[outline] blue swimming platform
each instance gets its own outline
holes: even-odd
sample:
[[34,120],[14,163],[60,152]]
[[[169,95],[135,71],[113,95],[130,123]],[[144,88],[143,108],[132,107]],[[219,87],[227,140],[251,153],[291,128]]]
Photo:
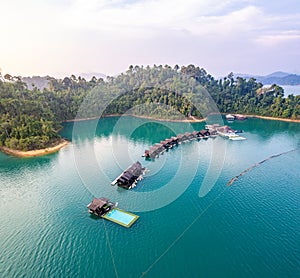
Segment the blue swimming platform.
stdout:
[[128,228],[132,226],[137,220],[140,217],[136,215],[125,211],[118,208],[114,208],[109,211],[109,212],[102,216],[102,218],[104,218],[118,224]]

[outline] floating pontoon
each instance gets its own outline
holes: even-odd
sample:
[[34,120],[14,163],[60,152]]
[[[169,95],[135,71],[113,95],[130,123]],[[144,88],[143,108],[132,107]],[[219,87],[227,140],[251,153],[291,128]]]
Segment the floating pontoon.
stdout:
[[140,217],[136,215],[125,211],[118,208],[113,208],[113,209],[102,217],[113,222],[128,228],[132,226],[137,220]]
[[89,210],[90,213],[113,222],[128,228],[132,226],[137,220],[140,217],[136,215],[125,211],[115,207],[118,205],[115,203],[110,202],[107,198],[94,198],[92,202],[88,205],[87,206]]

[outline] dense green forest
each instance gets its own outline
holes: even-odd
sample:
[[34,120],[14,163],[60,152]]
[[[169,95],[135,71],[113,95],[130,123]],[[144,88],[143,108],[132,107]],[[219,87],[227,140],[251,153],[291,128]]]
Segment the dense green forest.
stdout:
[[26,150],[39,149],[56,144],[61,140],[59,133],[62,122],[76,118],[84,118],[95,117],[107,114],[121,114],[125,113],[169,119],[179,119],[192,116],[201,118],[214,111],[214,103],[220,112],[229,113],[255,114],[265,116],[300,119],[300,96],[290,95],[285,99],[283,89],[275,84],[267,89],[253,78],[247,80],[240,77],[234,78],[232,73],[222,79],[216,79],[203,69],[192,65],[181,67],[159,66],[151,67],[130,66],[126,72],[115,77],[107,77],[106,81],[94,77],[88,81],[83,78],[72,75],[63,79],[48,78],[48,87],[41,90],[34,86],[30,91],[20,77],[14,77],[10,75],[0,76],[0,146],[6,146],[13,149]]

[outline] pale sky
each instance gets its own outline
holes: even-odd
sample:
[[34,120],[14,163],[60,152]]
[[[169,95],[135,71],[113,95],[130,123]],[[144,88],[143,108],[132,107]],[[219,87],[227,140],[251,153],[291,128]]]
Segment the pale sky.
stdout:
[[204,68],[216,77],[226,75],[232,71],[239,73],[266,74],[279,70],[296,73],[300,73],[300,0],[181,0],[43,0],[0,0],[0,19],[1,31],[0,54],[0,67],[3,73],[26,76],[33,75],[44,75],[61,76],[80,73],[99,72],[109,75],[114,75],[127,70],[130,64],[147,65],[180,65],[194,64]]

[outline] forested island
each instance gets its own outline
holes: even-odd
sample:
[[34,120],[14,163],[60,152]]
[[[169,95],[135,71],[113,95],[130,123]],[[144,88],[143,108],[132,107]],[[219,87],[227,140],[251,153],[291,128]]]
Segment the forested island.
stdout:
[[[109,77],[105,80],[94,77],[88,81],[81,77],[72,76],[59,79],[48,77],[48,86],[40,89],[33,85],[30,90],[22,79],[8,74],[4,76],[0,75],[0,147],[23,151],[29,151],[57,146],[64,141],[59,134],[63,122],[73,120],[77,117],[84,118],[90,118],[108,115],[129,113],[135,115],[163,119],[202,118],[210,103],[205,99],[201,99],[201,94],[196,94],[204,89],[208,92],[216,104],[220,112],[227,113],[237,113],[298,120],[300,119],[300,96],[289,95],[285,99],[283,88],[274,84],[269,88],[263,88],[262,83],[258,82],[253,78],[247,79],[239,77],[234,78],[232,73],[221,79],[216,79],[202,68],[192,65],[179,67],[161,66],[154,65],[153,67],[130,66],[126,72],[114,77]],[[200,104],[202,112],[194,106],[195,100]]]

